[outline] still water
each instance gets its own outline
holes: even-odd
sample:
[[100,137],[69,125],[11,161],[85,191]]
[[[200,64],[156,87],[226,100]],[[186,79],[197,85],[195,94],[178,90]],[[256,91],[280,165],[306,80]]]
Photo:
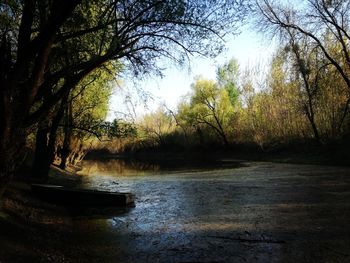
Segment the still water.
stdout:
[[136,207],[112,217],[91,221],[77,221],[73,229],[79,237],[84,232],[84,242],[95,245],[93,249],[83,252],[90,255],[91,262],[326,262],[350,262],[350,229],[348,225],[350,218],[350,172],[349,168],[269,163],[239,163],[229,160],[224,160],[214,163],[205,162],[201,165],[185,163],[181,165],[176,161],[168,163],[144,163],[126,160],[110,160],[108,161],[87,161],[83,162],[82,176],[85,187],[116,191],[133,192],[136,196]]
[[114,190],[119,189],[119,191],[125,190],[123,187],[135,181],[164,180],[168,177],[180,176],[185,176],[189,177],[199,175],[202,173],[211,172],[218,170],[232,169],[245,166],[245,164],[234,160],[226,159],[215,160],[211,159],[189,160],[180,159],[156,161],[142,161],[134,159],[109,159],[105,160],[86,160],[82,162],[82,170],[78,172],[79,175],[83,175],[83,187],[90,188],[94,188],[106,190]]
[[215,160],[211,159],[190,160],[180,159],[153,161],[143,161],[135,159],[108,159],[106,160],[86,160],[82,162],[82,171],[79,172],[85,175],[93,175],[91,174],[99,175],[122,176],[132,176],[165,175],[183,172],[196,172],[219,169],[236,168],[244,166],[242,163],[234,160],[226,159]]

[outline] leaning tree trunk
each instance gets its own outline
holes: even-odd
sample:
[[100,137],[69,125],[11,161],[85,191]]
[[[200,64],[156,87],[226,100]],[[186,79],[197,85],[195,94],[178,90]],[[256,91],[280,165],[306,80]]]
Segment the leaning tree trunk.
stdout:
[[218,127],[215,127],[214,125],[214,130],[217,131],[218,134],[221,138],[223,143],[226,148],[229,146],[229,143],[224,129],[219,119],[215,113],[214,111],[213,115]]

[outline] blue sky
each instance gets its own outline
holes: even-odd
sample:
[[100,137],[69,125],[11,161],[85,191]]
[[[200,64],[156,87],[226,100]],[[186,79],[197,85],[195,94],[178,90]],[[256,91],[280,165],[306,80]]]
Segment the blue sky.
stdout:
[[215,79],[215,71],[217,66],[222,64],[233,58],[237,58],[241,71],[247,67],[252,67],[259,63],[266,64],[275,50],[275,46],[271,40],[267,40],[260,35],[247,28],[242,28],[242,33],[236,36],[232,36],[226,39],[226,48],[227,50],[214,59],[195,57],[191,57],[191,68],[189,69],[186,67],[181,69],[174,65],[170,66],[163,72],[165,77],[151,77],[138,83],[138,88],[142,89],[152,97],[145,104],[142,99],[138,98],[137,93],[133,87],[134,83],[126,79],[121,83],[122,89],[116,88],[110,102],[110,110],[108,118],[110,120],[116,117],[115,112],[122,112],[127,113],[128,109],[124,104],[124,96],[129,93],[134,97],[132,99],[134,103],[138,117],[143,114],[154,110],[160,105],[164,103],[171,109],[176,109],[176,106],[180,99],[190,91],[191,84],[196,76],[201,75],[208,79]]

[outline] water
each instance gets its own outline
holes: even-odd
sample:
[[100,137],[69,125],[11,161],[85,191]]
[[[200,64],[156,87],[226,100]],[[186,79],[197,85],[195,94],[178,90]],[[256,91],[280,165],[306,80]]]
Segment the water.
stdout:
[[178,158],[180,159],[164,160],[142,161],[135,159],[121,159],[91,160],[82,161],[82,171],[79,173],[86,175],[98,175],[121,176],[135,176],[162,175],[184,172],[191,172],[230,168],[236,168],[244,165],[240,162],[229,159],[222,159],[218,160],[205,158],[206,159],[195,160]]
[[115,216],[101,219],[78,219],[74,221],[72,234],[64,238],[68,246],[82,243],[81,250],[76,257],[80,258],[88,255],[89,262],[291,262],[350,262],[350,229],[348,225],[350,218],[350,172],[349,168],[269,163],[249,163],[239,164],[228,160],[203,166],[193,165],[176,166],[176,160],[173,165],[158,163],[145,163],[123,160],[110,160],[108,162],[94,161],[83,162],[83,183],[86,187],[117,191],[130,191],[136,195],[136,207]]
[[166,180],[167,177],[182,176],[190,177],[191,176],[195,176],[201,173],[236,168],[245,166],[244,164],[237,161],[228,159],[216,160],[209,159],[195,160],[188,160],[180,159],[156,161],[143,161],[132,159],[109,159],[105,160],[87,160],[82,162],[82,170],[77,173],[84,176],[83,177],[82,187],[114,191],[131,191],[130,185],[134,183],[132,182],[139,181]]

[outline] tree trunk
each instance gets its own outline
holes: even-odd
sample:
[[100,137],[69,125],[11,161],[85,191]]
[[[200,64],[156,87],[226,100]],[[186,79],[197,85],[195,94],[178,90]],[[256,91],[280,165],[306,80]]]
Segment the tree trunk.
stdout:
[[205,145],[203,144],[205,143],[203,133],[200,127],[198,126],[194,126],[196,130],[196,132],[198,136],[199,140],[199,144],[201,145]]
[[64,133],[64,138],[63,145],[61,151],[61,160],[60,167],[61,169],[65,169],[67,165],[68,158],[70,154],[70,151],[72,131],[71,124],[72,126],[72,107],[71,102],[70,102],[66,104],[65,118]]
[[39,127],[37,131],[36,138],[36,144],[34,160],[32,168],[32,179],[43,182],[47,181],[49,175],[50,167],[54,159],[55,153],[55,149],[57,134],[58,127],[61,120],[63,116],[64,110],[64,106],[67,100],[67,96],[63,98],[60,106],[58,110],[51,123],[51,127],[49,127],[49,120],[45,120]]
[[223,132],[221,133],[220,134],[220,135],[222,138],[223,143],[226,148],[229,147],[229,143],[225,133]]
[[317,144],[319,144],[321,143],[319,134],[315,121],[314,114],[313,110],[312,105],[309,104],[310,109],[306,106],[305,105],[306,110],[306,114],[309,121],[311,125],[314,136],[314,139]]
[[65,135],[64,143],[62,148],[61,151],[61,161],[59,166],[61,169],[65,169],[67,166],[67,162],[69,155],[69,143],[67,143],[68,139],[68,137],[69,136]]
[[31,176],[34,181],[44,182],[47,181],[49,172],[50,166],[48,143],[48,136],[50,128],[49,125],[49,121],[47,120],[43,120],[39,125],[36,135],[36,143],[34,157],[34,161],[32,167],[32,171]]
[[311,124],[314,135],[314,138],[317,144],[321,144],[321,142],[319,134],[314,118],[311,118],[309,119]]
[[11,180],[17,170],[24,160],[26,133],[27,127],[35,121],[28,121],[30,111],[43,79],[45,71],[48,65],[48,61],[54,37],[63,23],[70,17],[74,9],[82,1],[78,0],[67,0],[63,1],[53,1],[51,12],[49,18],[41,28],[37,34],[32,38],[32,29],[38,25],[34,25],[35,7],[35,1],[23,1],[23,7],[18,27],[16,28],[18,33],[16,46],[11,46],[12,41],[8,41],[6,37],[13,37],[13,35],[7,36],[8,33],[4,33],[0,42],[0,198],[6,187]]
[[222,139],[222,141],[225,147],[227,148],[229,145],[229,143],[227,137],[223,128],[219,119],[215,113],[214,111],[213,114],[213,115],[218,127],[213,126],[214,129],[219,135]]
[[[314,106],[315,93],[316,92],[312,91],[312,86],[310,82],[310,73],[306,70],[306,66],[304,60],[302,59],[302,55],[300,52],[298,44],[295,41],[295,37],[289,30],[288,32],[291,38],[292,48],[292,50],[296,58],[299,74],[301,74],[303,81],[307,97],[307,105],[304,105],[307,117],[311,125],[314,136],[314,138],[317,144],[321,143],[320,137],[315,121],[315,113],[314,109],[315,105]],[[313,83],[313,89],[315,90],[319,90],[318,82],[314,82],[316,83]]]
[[25,153],[25,149],[26,131],[24,123],[26,112],[24,104],[14,100],[14,96],[13,91],[16,86],[15,82],[7,79],[3,76],[3,72],[0,71],[0,199],[10,181],[11,181],[19,167],[23,164]]
[[0,154],[0,199],[1,201],[1,197],[10,181],[11,181],[16,170],[16,164],[13,160],[14,156],[14,154],[16,151],[15,147],[14,147],[9,148],[5,149],[7,150],[1,149]]
[[0,143],[0,202],[3,194],[7,186],[10,182],[14,176],[19,167],[22,165],[25,158],[25,145],[26,135],[24,129],[21,129],[20,126],[17,127],[10,125],[5,128],[1,130]]
[[61,120],[62,120],[64,111],[64,106],[67,102],[67,95],[62,101],[59,109],[56,115],[53,119],[50,132],[48,144],[48,148],[50,164],[51,165],[54,160],[55,156],[55,150],[57,135],[58,128]]

